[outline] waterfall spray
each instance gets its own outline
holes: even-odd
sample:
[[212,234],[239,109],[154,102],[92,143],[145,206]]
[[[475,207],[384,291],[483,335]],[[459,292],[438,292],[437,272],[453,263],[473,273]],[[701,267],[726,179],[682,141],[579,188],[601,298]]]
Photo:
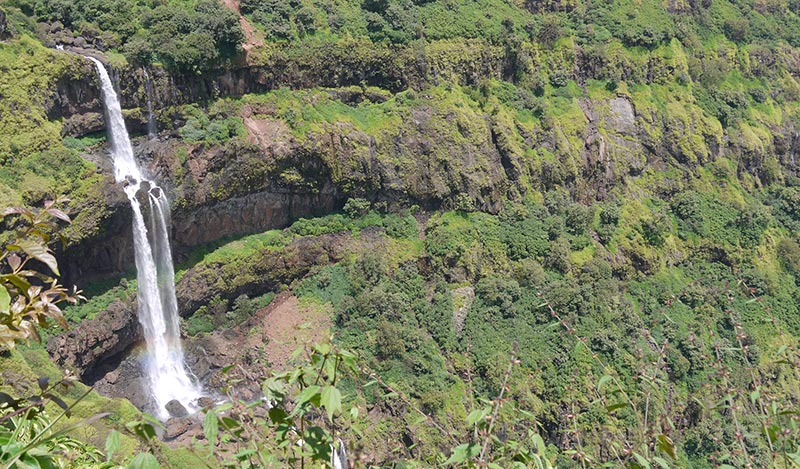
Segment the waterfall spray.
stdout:
[[[106,120],[116,181],[122,183],[133,210],[133,229],[138,288],[137,295],[139,320],[143,328],[147,349],[144,367],[150,386],[150,392],[155,403],[155,412],[162,420],[169,416],[165,407],[168,402],[176,399],[187,408],[194,408],[194,402],[200,395],[200,389],[191,379],[184,363],[178,324],[178,312],[174,281],[174,271],[168,234],[169,228],[169,204],[163,191],[152,181],[144,177],[135,160],[117,96],[107,71],[100,61],[91,57],[86,57],[95,63],[102,85],[101,91],[106,113]],[[146,204],[149,211],[149,226],[145,222],[142,203]]]

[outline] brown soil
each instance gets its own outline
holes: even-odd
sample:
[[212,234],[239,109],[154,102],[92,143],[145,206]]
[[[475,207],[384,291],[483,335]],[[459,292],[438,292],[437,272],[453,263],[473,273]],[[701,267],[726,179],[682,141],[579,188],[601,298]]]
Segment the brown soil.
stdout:
[[[293,353],[298,349],[326,340],[331,326],[330,311],[326,308],[303,305],[291,292],[283,292],[246,322],[230,330],[219,330],[190,341],[187,347],[194,356],[202,355],[193,370],[202,376],[206,389],[224,389],[227,383],[235,383],[227,392],[242,400],[251,401],[261,398],[260,382],[272,371],[281,371],[290,367]],[[166,425],[165,442],[172,447],[186,446],[193,439],[203,439],[202,426],[196,416],[170,419]],[[221,369],[230,365],[234,367],[223,375]]]
[[[189,341],[187,352],[198,359],[192,367],[208,388],[225,389],[227,383],[237,381],[236,386],[231,391],[236,397],[246,400],[258,399],[261,395],[260,382],[273,371],[282,371],[291,366],[292,354],[297,350],[327,339],[331,325],[329,307],[303,305],[291,292],[282,292],[271,303],[242,324],[229,330],[218,330]],[[222,368],[233,366],[225,375],[221,373]]]
[[281,120],[266,118],[256,118],[244,112],[243,120],[247,133],[247,141],[264,149],[277,156],[285,156],[289,154],[291,150],[292,138],[290,131],[285,122]]
[[259,330],[260,334],[255,334],[251,332],[247,342],[249,347],[256,347],[266,342],[265,350],[266,356],[276,369],[281,369],[289,362],[293,353],[299,348],[321,342],[328,338],[331,324],[328,310],[315,307],[301,305],[297,297],[286,291],[278,295],[269,306],[256,315],[260,327],[253,330]]
[[245,35],[245,42],[242,46],[246,53],[253,49],[264,45],[264,39],[261,33],[252,26],[245,17],[240,14],[240,5],[239,0],[223,0],[223,2],[226,6],[240,15],[240,25]]

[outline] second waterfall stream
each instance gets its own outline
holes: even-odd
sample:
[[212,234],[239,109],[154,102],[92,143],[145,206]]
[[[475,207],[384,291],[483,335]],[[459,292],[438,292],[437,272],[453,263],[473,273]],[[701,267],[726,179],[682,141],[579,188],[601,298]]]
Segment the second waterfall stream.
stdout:
[[190,411],[194,406],[194,402],[201,396],[201,391],[186,368],[180,338],[177,303],[174,280],[174,270],[169,239],[170,211],[166,196],[153,180],[146,178],[136,162],[117,96],[106,68],[100,61],[92,57],[86,57],[94,62],[102,84],[101,92],[105,109],[107,129],[116,182],[123,184],[133,212],[133,235],[138,286],[137,295],[139,320],[143,330],[147,348],[144,369],[154,403],[155,414],[162,419],[169,418],[166,404],[175,399]]

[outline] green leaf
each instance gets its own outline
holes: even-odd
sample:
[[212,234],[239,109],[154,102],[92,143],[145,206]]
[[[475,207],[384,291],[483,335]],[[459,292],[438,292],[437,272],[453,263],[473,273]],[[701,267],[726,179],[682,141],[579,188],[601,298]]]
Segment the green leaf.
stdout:
[[546,450],[546,446],[544,441],[542,437],[537,433],[532,436],[532,440],[536,448],[539,455],[545,455]]
[[45,212],[52,216],[68,223],[72,222],[71,221],[70,217],[62,211],[58,209],[52,208],[48,208]]
[[203,425],[204,429],[204,433],[208,442],[212,447],[216,445],[218,434],[218,419],[216,413],[212,411],[208,411],[205,416]]
[[46,391],[48,387],[50,379],[49,377],[44,376],[38,378],[37,383],[41,391]]
[[27,280],[20,276],[15,274],[7,274],[0,277],[3,282],[9,282],[15,286],[21,292],[27,292],[31,285]]
[[221,424],[224,429],[231,430],[232,430],[241,426],[240,425],[238,421],[230,417],[226,416],[223,416],[219,418]]
[[358,407],[355,407],[355,406],[350,409],[350,414],[353,420],[357,419],[359,415],[359,411]]
[[800,451],[798,452],[792,453],[788,453],[787,455],[796,467],[800,467]]
[[147,453],[138,453],[127,467],[129,469],[159,469],[160,467],[158,462],[155,457],[151,454]]
[[156,437],[156,433],[154,428],[151,424],[140,421],[136,421],[132,422],[128,422],[126,425],[127,428],[140,438],[146,440],[150,440]]
[[322,390],[320,403],[326,409],[329,421],[333,421],[333,416],[336,412],[340,412],[342,408],[341,401],[341,393],[335,386],[325,386]]
[[479,422],[487,415],[491,412],[491,407],[483,407],[485,408],[475,410],[470,413],[467,418],[467,422],[468,426],[473,426]]
[[34,217],[33,213],[30,209],[23,207],[9,207],[4,209],[2,213],[2,217],[6,217],[13,214],[18,214],[24,216],[29,219]]
[[764,430],[768,439],[772,442],[777,441],[781,432],[781,427],[776,424],[772,424]]
[[58,405],[62,409],[64,410],[66,416],[70,418],[71,414],[70,408],[60,397],[56,396],[51,393],[44,393],[43,396]]
[[474,425],[481,420],[484,416],[482,410],[474,410],[468,415],[467,420],[467,424],[468,426],[472,426]]
[[8,394],[4,392],[0,392],[0,408],[5,406],[16,409],[18,408],[19,400],[15,399]]
[[236,453],[235,458],[240,461],[244,461],[250,457],[251,456],[257,453],[255,449],[250,448],[246,448]]
[[39,460],[28,452],[28,453],[22,455],[13,467],[23,469],[41,469],[42,467],[40,464]]
[[55,257],[46,246],[36,241],[28,239],[25,239],[16,241],[16,246],[23,250],[27,255],[47,265],[54,274],[60,275],[56,258]]
[[651,468],[651,465],[648,460],[641,455],[635,452],[633,454],[638,463],[642,468],[647,469]]
[[664,459],[660,457],[653,457],[653,461],[657,463],[658,465],[664,469],[669,469],[670,467],[669,463]]
[[608,375],[603,375],[598,382],[597,386],[598,390],[603,389],[604,385],[611,381],[613,379],[612,377]]
[[624,403],[618,403],[607,406],[606,409],[609,413],[613,412],[620,409],[628,406],[628,404],[623,402]]
[[316,385],[312,385],[304,389],[298,395],[296,399],[296,406],[300,407],[301,406],[315,398],[318,394],[320,390],[320,386]]
[[332,381],[335,379],[337,359],[330,357],[325,361],[324,372],[327,380]]
[[471,443],[469,444],[463,444],[458,446],[453,449],[453,453],[450,457],[445,463],[445,465],[454,464],[462,464],[469,459],[477,456],[480,452],[480,447],[475,444]]
[[0,286],[0,312],[8,312],[11,302],[11,298],[7,290],[4,286]]
[[280,424],[286,422],[288,416],[286,412],[282,408],[276,407],[271,407],[268,412],[269,417],[271,421],[275,424]]
[[674,444],[668,436],[662,434],[657,436],[657,442],[658,440],[657,446],[659,450],[667,455],[674,460],[677,460],[677,457]]
[[120,446],[120,434],[116,430],[112,430],[108,435],[106,439],[105,446],[106,460],[110,462],[114,454],[119,450]]

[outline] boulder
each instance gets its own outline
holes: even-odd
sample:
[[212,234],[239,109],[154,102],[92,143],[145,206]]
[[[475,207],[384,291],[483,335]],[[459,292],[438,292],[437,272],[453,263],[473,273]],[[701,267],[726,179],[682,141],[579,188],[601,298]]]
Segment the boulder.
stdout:
[[198,399],[197,404],[200,407],[204,409],[211,408],[215,406],[215,401],[209,397],[204,396]]
[[96,112],[88,112],[83,114],[75,114],[64,120],[61,131],[63,136],[68,136],[79,137],[91,133],[101,131],[105,128],[105,121],[102,113]]
[[188,416],[189,414],[186,408],[177,400],[174,399],[170,401],[164,406],[169,413],[171,417],[175,418],[179,418]]
[[197,426],[197,422],[193,419],[189,417],[183,417],[179,418],[171,418],[166,422],[163,437],[164,441],[171,441],[185,434],[194,427]]

